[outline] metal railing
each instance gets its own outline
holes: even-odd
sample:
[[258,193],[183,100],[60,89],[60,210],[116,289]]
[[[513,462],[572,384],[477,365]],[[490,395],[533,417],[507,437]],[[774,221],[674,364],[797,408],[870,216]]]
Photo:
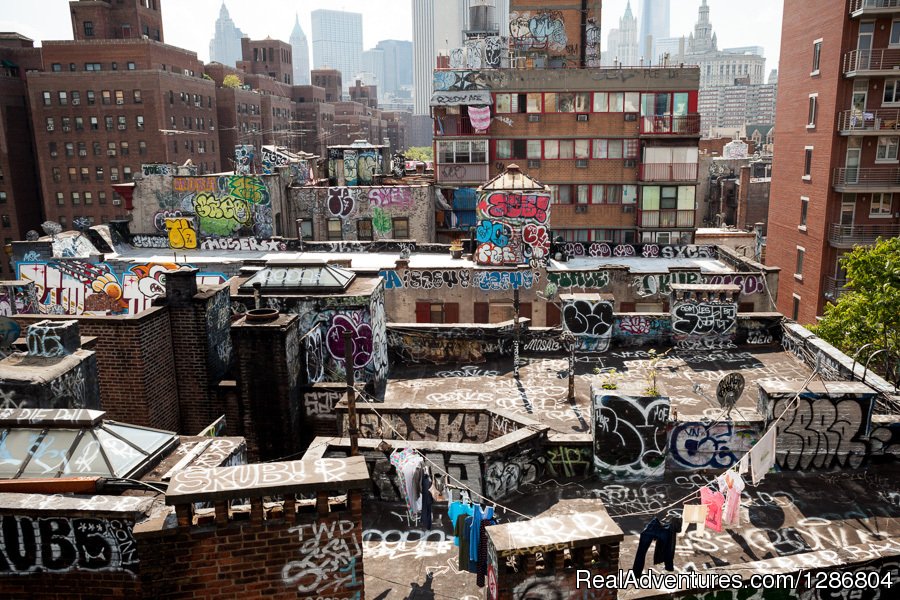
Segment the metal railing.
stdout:
[[833,185],[838,186],[857,188],[891,188],[900,185],[900,168],[894,167],[881,167],[867,168],[846,167],[842,168],[836,168],[834,172]]
[[695,211],[691,210],[676,210],[669,209],[656,211],[650,210],[646,210],[640,211],[639,220],[639,226],[646,228],[693,228],[695,220]]
[[889,10],[893,9],[900,10],[900,0],[851,0],[850,5],[850,13],[852,14],[869,9],[885,9]]
[[691,114],[689,115],[654,115],[641,117],[641,134],[666,135],[700,135],[700,114]]
[[698,163],[641,163],[639,173],[639,180],[645,182],[665,182],[688,181],[695,181],[698,176]]
[[842,132],[852,132],[856,133],[869,131],[876,132],[880,131],[891,132],[900,131],[900,109],[887,109],[870,111],[848,110],[838,113],[838,130]]
[[843,71],[845,75],[856,72],[883,71],[892,71],[900,67],[900,49],[874,49],[870,50],[855,50],[850,52],[845,55],[844,60]]
[[844,293],[849,290],[846,289],[847,279],[839,279],[832,277],[826,277],[824,282],[823,295],[830,300],[835,301]]
[[857,245],[871,245],[876,242],[878,238],[888,238],[900,236],[900,224],[874,225],[851,225],[831,224],[829,234],[829,241],[831,245],[838,247],[851,247]]

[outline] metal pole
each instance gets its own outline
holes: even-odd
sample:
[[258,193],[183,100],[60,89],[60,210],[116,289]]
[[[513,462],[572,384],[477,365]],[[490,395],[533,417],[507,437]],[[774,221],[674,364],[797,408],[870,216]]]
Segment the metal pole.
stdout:
[[345,350],[345,365],[347,388],[348,414],[349,423],[348,428],[351,443],[350,456],[358,456],[358,434],[356,410],[356,395],[354,383],[353,352],[353,344],[350,331],[343,331],[343,338]]
[[575,400],[575,358],[576,340],[573,334],[569,334],[569,343],[570,351],[569,353],[568,401],[573,403]]
[[519,321],[520,317],[520,312],[519,289],[515,287],[514,292],[514,297],[515,327],[514,350],[514,376],[517,380],[519,377],[519,361],[520,339],[520,325]]

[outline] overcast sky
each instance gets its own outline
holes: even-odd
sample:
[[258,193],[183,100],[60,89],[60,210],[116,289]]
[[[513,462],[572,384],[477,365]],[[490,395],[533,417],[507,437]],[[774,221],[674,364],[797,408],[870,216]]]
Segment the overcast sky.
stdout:
[[[269,36],[287,41],[294,24],[294,15],[299,13],[301,25],[311,42],[309,12],[315,9],[323,8],[361,12],[363,16],[364,44],[367,49],[384,39],[411,39],[411,1],[405,0],[226,0],[226,5],[237,26],[254,40]],[[765,48],[767,72],[776,67],[779,51],[783,0],[708,0],[714,29],[717,34],[720,47],[759,45]],[[37,41],[71,39],[72,35],[67,0],[0,0],[0,30],[19,32]],[[165,39],[167,43],[197,52],[201,60],[207,61],[209,44],[222,0],[162,0]],[[691,32],[696,21],[700,0],[671,0],[671,35],[686,35]],[[618,21],[624,12],[627,0],[603,0],[603,44],[605,48],[608,29],[618,26]],[[641,0],[632,0],[632,10],[640,20]]]

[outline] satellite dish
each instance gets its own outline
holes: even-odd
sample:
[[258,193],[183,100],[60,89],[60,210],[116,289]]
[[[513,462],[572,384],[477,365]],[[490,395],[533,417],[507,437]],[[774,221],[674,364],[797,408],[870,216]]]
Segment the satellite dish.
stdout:
[[745,378],[739,373],[729,373],[718,382],[716,393],[717,399],[723,409],[727,411],[726,416],[730,416],[730,412],[734,407],[743,392],[745,385]]
[[53,221],[46,221],[41,224],[41,227],[47,235],[54,236],[62,232],[63,230],[62,226],[58,223]]

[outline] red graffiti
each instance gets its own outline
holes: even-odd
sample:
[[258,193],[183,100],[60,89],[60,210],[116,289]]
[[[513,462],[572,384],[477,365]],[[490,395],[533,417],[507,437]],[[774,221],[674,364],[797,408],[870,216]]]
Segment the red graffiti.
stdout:
[[546,195],[528,195],[498,192],[490,195],[487,200],[487,215],[496,218],[521,219],[532,219],[542,224],[547,223],[550,197]]
[[523,238],[524,242],[532,247],[532,256],[537,259],[541,259],[549,253],[550,241],[546,227],[530,224],[523,227]]

